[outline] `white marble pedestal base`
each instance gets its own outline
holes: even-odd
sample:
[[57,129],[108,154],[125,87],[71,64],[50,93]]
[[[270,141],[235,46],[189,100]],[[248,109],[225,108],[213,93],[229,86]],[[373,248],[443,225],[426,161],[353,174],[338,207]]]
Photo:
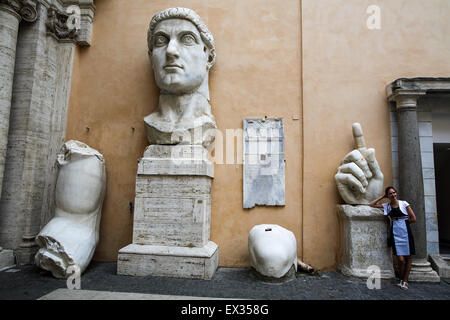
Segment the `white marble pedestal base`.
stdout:
[[216,272],[218,265],[218,246],[213,242],[209,241],[205,246],[200,248],[196,247],[192,248],[185,247],[163,246],[143,245],[131,244],[123,248],[119,252],[117,273],[121,275],[142,276],[152,276],[184,278],[210,280]]
[[151,145],[146,150],[138,165],[133,232],[133,243],[121,249],[118,255],[117,273],[122,275],[145,276],[158,276],[203,279],[211,279],[218,266],[218,245],[210,241],[211,194],[212,180],[214,176],[214,166],[208,159],[207,151],[202,146],[190,145],[167,146],[161,145]]
[[440,282],[440,278],[436,271],[432,270],[431,263],[425,260],[415,259],[414,260],[414,255],[413,257],[410,274],[409,277],[409,282]]

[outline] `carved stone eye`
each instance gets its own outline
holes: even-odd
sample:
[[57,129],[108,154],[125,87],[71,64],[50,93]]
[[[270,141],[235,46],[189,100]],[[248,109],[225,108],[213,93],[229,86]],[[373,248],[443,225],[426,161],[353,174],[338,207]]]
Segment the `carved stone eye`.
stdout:
[[158,35],[157,37],[156,35],[155,42],[155,46],[163,46],[167,44],[168,42],[168,41],[167,37],[166,37],[162,35]]
[[196,39],[190,34],[186,34],[182,36],[181,41],[183,44],[188,45],[192,45],[196,44]]

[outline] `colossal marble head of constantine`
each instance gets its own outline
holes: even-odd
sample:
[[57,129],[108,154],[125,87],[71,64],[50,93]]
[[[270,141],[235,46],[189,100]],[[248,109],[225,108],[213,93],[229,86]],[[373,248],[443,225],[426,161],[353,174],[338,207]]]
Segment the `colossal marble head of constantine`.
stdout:
[[154,112],[144,118],[147,136],[150,144],[169,145],[183,144],[202,145],[206,148],[211,145],[215,138],[216,123],[211,111],[208,82],[208,74],[215,61],[215,48],[213,36],[201,19],[193,10],[185,8],[169,8],[154,15],[150,23],[147,38],[150,58],[154,73],[156,83],[160,90],[160,97],[158,107]]
[[208,77],[209,70],[213,65],[215,61],[215,48],[213,36],[201,19],[193,10],[185,8],[169,8],[158,13],[152,18],[149,27],[147,38],[150,58],[154,72],[156,84],[161,90],[161,94],[188,94],[194,92],[198,92],[204,96],[209,100]]

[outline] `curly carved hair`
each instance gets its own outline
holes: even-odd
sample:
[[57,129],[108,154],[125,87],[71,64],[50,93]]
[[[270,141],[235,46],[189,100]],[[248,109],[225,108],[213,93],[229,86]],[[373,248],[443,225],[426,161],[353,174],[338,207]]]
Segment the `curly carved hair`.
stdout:
[[153,16],[150,23],[147,36],[148,47],[149,49],[149,54],[151,54],[153,50],[153,37],[154,31],[158,23],[164,20],[171,19],[184,19],[189,21],[193,23],[197,28],[204,43],[210,50],[210,56],[208,62],[209,67],[213,66],[216,58],[215,47],[214,39],[211,33],[195,11],[187,8],[176,7],[163,10]]

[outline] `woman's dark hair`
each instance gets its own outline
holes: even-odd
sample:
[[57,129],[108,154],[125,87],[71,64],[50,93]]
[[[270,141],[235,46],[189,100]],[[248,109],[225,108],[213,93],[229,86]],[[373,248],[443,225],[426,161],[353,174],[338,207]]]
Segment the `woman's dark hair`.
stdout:
[[397,194],[397,190],[392,186],[388,186],[385,190],[385,195],[387,196],[388,195],[388,191],[391,189],[393,189]]

